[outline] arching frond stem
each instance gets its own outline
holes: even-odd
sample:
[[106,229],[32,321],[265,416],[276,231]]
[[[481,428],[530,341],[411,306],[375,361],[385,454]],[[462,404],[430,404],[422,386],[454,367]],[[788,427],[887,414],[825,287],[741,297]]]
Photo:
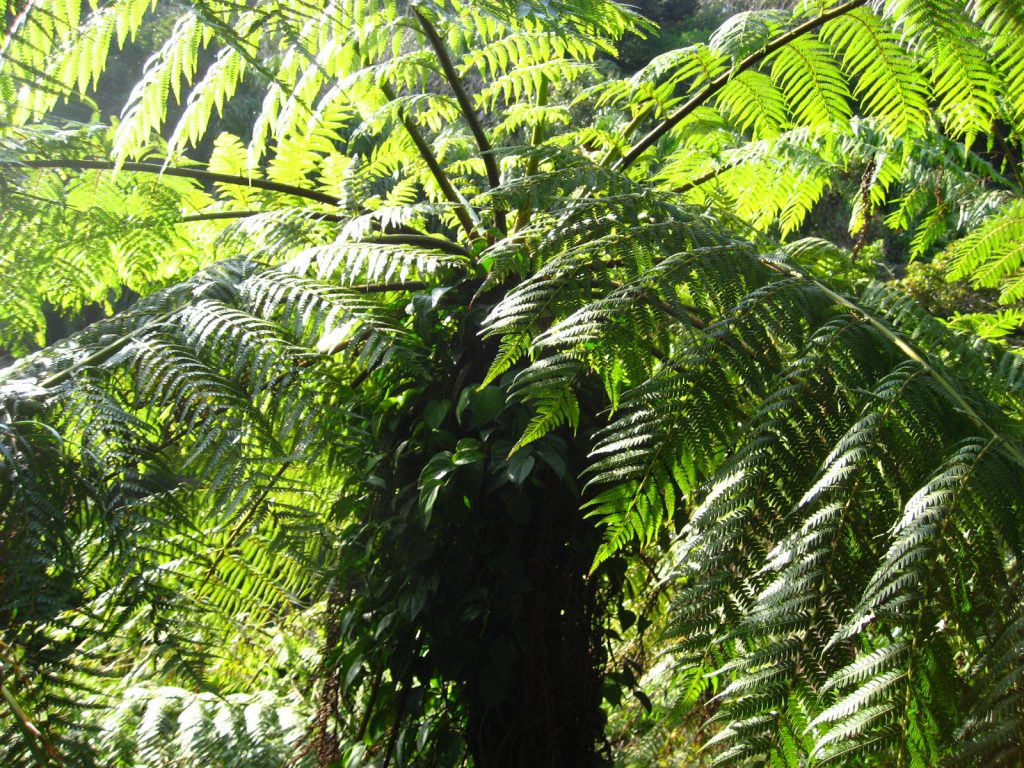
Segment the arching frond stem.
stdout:
[[45,388],[56,386],[68,380],[74,372],[83,368],[101,364],[122,349],[142,332],[155,324],[165,322],[178,313],[181,309],[174,309],[140,326],[133,331],[118,338],[114,341],[68,367],[41,381],[38,386]]
[[[427,165],[446,199],[455,206],[455,214],[468,237],[472,240],[478,237],[475,220],[479,218],[472,214],[468,205],[456,190],[424,137],[410,117],[403,112],[401,119],[402,123],[416,147],[421,157]],[[393,102],[397,97],[396,93],[388,83],[381,83],[380,87],[386,98]]]
[[411,291],[420,291],[427,288],[428,284],[423,281],[407,281],[405,282],[399,282],[379,284],[368,284],[351,286],[349,290],[362,293],[381,293]]
[[[532,216],[532,203],[528,198],[520,207],[517,213],[516,230],[521,230],[528,225]],[[537,107],[546,106],[548,93],[548,78],[542,75],[540,79],[537,97]],[[531,136],[531,146],[535,149],[540,145],[544,138],[544,124],[542,120],[534,125]],[[525,176],[529,178],[537,173],[540,159],[538,154],[534,153],[527,162]]]
[[[499,167],[490,142],[470,98],[462,84],[445,44],[432,24],[417,8],[413,8],[413,12],[438,58],[445,77],[455,96],[465,120],[469,126],[484,162],[490,188],[497,188],[501,183]],[[498,227],[503,233],[507,232],[504,210],[495,210],[495,217]]]
[[612,167],[616,170],[625,171],[641,156],[663,136],[695,110],[704,104],[741,73],[759,64],[773,53],[807,33],[813,31],[829,21],[840,17],[866,4],[868,0],[848,0],[850,1],[834,8],[775,38],[758,51],[748,56],[732,68],[716,78],[673,113],[657,125],[634,146]]
[[673,189],[673,191],[679,194],[683,194],[712,180],[736,166],[730,164],[726,164],[717,167],[694,179],[683,184]]
[[[227,220],[245,218],[270,213],[270,211],[256,210],[229,210],[225,211],[214,211],[187,215],[182,217],[180,223],[191,223],[208,221]],[[341,222],[346,220],[345,218],[336,214],[318,214],[316,218],[324,221]]]
[[406,245],[439,250],[453,255],[464,256],[470,259],[474,258],[473,254],[466,248],[443,238],[415,233],[398,233],[373,236],[367,236],[359,238],[359,242],[371,243],[385,245]]
[[24,710],[13,694],[4,683],[0,680],[0,694],[10,709],[19,728],[26,737],[26,742],[41,768],[54,765],[63,768],[65,764],[58,751]]
[[921,353],[886,324],[859,305],[829,288],[824,284],[803,272],[777,263],[765,261],[766,266],[788,276],[809,281],[819,290],[837,304],[846,308],[863,319],[877,330],[909,359],[917,364],[941,386],[969,419],[1003,445],[1006,450],[1019,463],[1024,467],[1024,452],[1013,441],[1009,440],[989,423],[963,396],[948,377],[929,363]]
[[45,159],[35,160],[0,161],[0,167],[18,167],[48,169],[127,171],[189,178],[210,183],[219,183],[263,189],[302,198],[332,206],[337,206],[337,198],[312,190],[272,181],[207,171],[191,168],[182,168],[153,163],[131,162],[118,163],[98,160]]
[[246,529],[253,523],[269,495],[274,488],[295,461],[289,460],[282,463],[260,491],[251,499],[248,509],[231,531],[226,541],[217,550],[212,561],[206,571],[204,580],[210,580],[224,557],[237,542]]
[[[654,102],[641,109],[621,131],[618,137],[623,141],[628,141],[633,134],[654,109]],[[601,160],[600,167],[605,168],[610,166],[616,155],[616,147],[611,145],[605,155]]]

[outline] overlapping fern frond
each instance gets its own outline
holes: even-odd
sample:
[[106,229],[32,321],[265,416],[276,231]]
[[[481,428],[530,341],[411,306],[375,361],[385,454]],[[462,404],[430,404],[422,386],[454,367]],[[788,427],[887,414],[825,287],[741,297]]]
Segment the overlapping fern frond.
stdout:
[[[416,373],[418,353],[398,320],[402,309],[385,295],[335,288],[288,271],[269,272],[241,262],[221,265],[142,303],[138,309],[100,324],[44,357],[29,357],[8,373],[11,425],[4,454],[5,525],[20,531],[4,564],[4,613],[14,621],[4,641],[15,655],[11,662],[31,672],[17,686],[16,695],[54,712],[50,723],[77,752],[94,740],[79,722],[60,723],[61,706],[45,698],[85,684],[115,658],[135,676],[151,664],[171,681],[223,687],[238,675],[258,648],[268,654],[267,632],[281,631],[318,601],[333,560],[328,511],[345,477],[340,461],[357,450],[350,407],[336,403],[342,383],[383,367],[400,380]],[[37,562],[66,562],[63,578],[41,570],[39,589],[26,592]],[[48,664],[61,671],[67,663],[79,671],[65,677],[42,672]],[[34,379],[53,383],[45,393],[18,383]],[[55,430],[49,432],[36,420],[43,405]],[[240,658],[224,653],[241,641],[250,647]],[[148,649],[133,662],[123,656],[131,647]],[[104,543],[98,552],[81,546],[94,538]],[[53,637],[67,640],[53,650]],[[37,634],[18,634],[19,625]]]
[[[965,713],[991,695],[969,670],[1011,617],[990,621],[1019,600],[1014,580],[1021,530],[1015,511],[1021,493],[1020,366],[1017,355],[965,345],[903,297],[876,287],[857,302],[837,295],[777,257],[765,260],[740,242],[713,244],[691,241],[696,225],[674,238],[670,229],[633,220],[615,210],[631,239],[619,249],[593,231],[587,267],[591,282],[644,258],[643,292],[614,287],[594,302],[579,287],[579,273],[548,272],[541,291],[527,281],[498,305],[531,316],[547,310],[566,319],[533,337],[534,362],[520,375],[519,396],[533,397],[540,414],[526,435],[563,422],[556,394],[589,375],[615,387],[610,425],[596,434],[589,480],[595,491],[590,505],[607,530],[603,557],[660,540],[666,525],[683,527],[676,553],[679,593],[668,621],[677,659],[714,699],[707,750],[722,765],[755,759],[793,766],[813,759],[941,762],[954,754]],[[495,328],[511,335],[526,327],[494,316]],[[988,745],[993,754],[1009,747],[999,738]],[[646,227],[659,233],[645,242]]]

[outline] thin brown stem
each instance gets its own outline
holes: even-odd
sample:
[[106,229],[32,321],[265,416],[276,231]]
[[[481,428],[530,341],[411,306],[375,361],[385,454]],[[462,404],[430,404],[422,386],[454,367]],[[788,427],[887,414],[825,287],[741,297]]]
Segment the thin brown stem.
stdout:
[[1003,158],[1004,168],[1008,165],[1017,183],[1018,187],[1024,187],[1024,179],[1021,175],[1017,164],[1013,157],[1013,153],[997,121],[992,124],[992,133],[1000,147]]
[[383,758],[383,768],[389,768],[395,749],[400,732],[400,725],[405,714],[405,710],[409,694],[410,682],[408,674],[402,682],[390,736],[387,742]]
[[55,766],[62,768],[66,765],[59,752],[23,708],[13,693],[4,683],[0,676],[0,698],[6,701],[18,727],[22,732],[28,746],[40,767]]
[[373,711],[383,678],[383,666],[375,674],[364,711],[355,735],[355,740],[357,744],[365,738]]
[[[187,215],[180,219],[180,223],[188,223],[245,218],[279,212],[272,210],[227,210],[225,211],[213,211]],[[337,222],[341,223],[349,219],[338,214],[322,213],[318,212],[315,217],[318,220]]]
[[[394,232],[386,232],[380,235],[360,237],[356,242],[371,243],[386,245],[408,245],[444,251],[451,254],[473,258],[472,252],[462,246],[443,238],[427,235],[410,228],[395,228]],[[240,210],[236,211],[215,211],[184,216],[180,221],[185,223],[242,218],[277,212],[270,210]],[[315,211],[309,214],[314,220],[341,223],[348,222],[351,218],[340,214]]]
[[[628,141],[633,134],[654,109],[654,105],[653,102],[640,110],[626,126],[618,136],[623,142]],[[601,160],[600,167],[605,168],[610,166],[616,154],[617,147],[612,146]]]
[[689,181],[678,187],[673,190],[675,193],[682,194],[702,185],[716,178],[736,166],[726,164],[717,167],[696,178]]

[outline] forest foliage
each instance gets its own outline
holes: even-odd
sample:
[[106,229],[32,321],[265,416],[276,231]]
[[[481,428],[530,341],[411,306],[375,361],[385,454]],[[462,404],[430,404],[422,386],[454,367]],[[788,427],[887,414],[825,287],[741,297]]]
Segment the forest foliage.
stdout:
[[[0,377],[0,761],[27,766],[659,765],[671,760],[732,765],[1018,765],[1024,728],[1024,604],[1020,563],[1024,523],[1024,361],[1012,344],[1024,322],[1024,196],[1020,179],[1024,108],[1024,16],[1016,0],[802,0],[789,8],[738,12],[706,40],[662,53],[630,75],[615,68],[620,46],[657,28],[632,9],[606,0],[366,0],[6,2],[0,58],[0,343],[15,358]],[[877,241],[949,279],[991,292],[981,306],[943,322],[877,274]],[[141,35],[157,45],[116,119],[83,119],[118,53]],[[51,344],[54,318],[102,315],[79,332]],[[850,215],[838,245],[821,228],[837,197]],[[230,103],[256,104],[251,125],[223,131]]]

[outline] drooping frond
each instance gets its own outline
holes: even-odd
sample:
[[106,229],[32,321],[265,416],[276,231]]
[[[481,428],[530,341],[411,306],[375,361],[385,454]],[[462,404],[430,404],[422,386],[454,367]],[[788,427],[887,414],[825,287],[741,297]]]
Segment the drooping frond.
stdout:
[[[997,384],[1004,361],[996,351],[972,350],[896,294],[870,289],[857,304],[829,291],[778,256],[765,260],[740,242],[708,242],[694,214],[666,209],[647,224],[616,205],[596,201],[607,213],[583,220],[573,235],[596,250],[569,243],[530,280],[510,292],[488,319],[493,333],[533,333],[532,361],[517,378],[516,396],[533,401],[539,416],[525,429],[526,440],[562,422],[558,393],[589,375],[606,383],[614,411],[596,439],[588,475],[593,496],[588,505],[607,529],[598,563],[634,545],[651,545],[667,526],[684,526],[677,564],[681,590],[671,620],[680,658],[717,689],[717,713],[709,725],[722,730],[705,745],[723,765],[750,759],[795,760],[873,752],[931,763],[949,751],[962,697],[971,695],[973,681],[949,661],[982,627],[988,608],[1015,599],[1005,576],[1019,544],[1019,524],[1009,511],[1020,489],[1019,422],[1007,422],[993,402],[1018,412],[1018,376]],[[889,627],[894,635],[918,638],[915,648],[888,651]],[[594,300],[587,290],[615,273],[620,276]],[[793,252],[814,260],[822,248],[809,243]],[[621,222],[629,240],[602,233]],[[548,312],[557,322],[545,330],[534,323]],[[810,741],[784,741],[784,734],[806,734]],[[635,362],[627,350],[650,350]]]
[[123,693],[118,707],[103,719],[96,737],[103,758],[113,764],[128,762],[143,766],[161,766],[177,760],[191,762],[214,761],[223,766],[277,766],[287,762],[300,766],[310,764],[310,750],[302,745],[306,740],[304,721],[310,716],[304,710],[304,703],[295,696],[285,698],[270,691],[253,694],[233,694],[223,697],[210,693],[195,693],[184,689],[169,687],[153,689],[137,687]]
[[977,287],[1000,289],[1000,302],[1007,304],[1014,304],[1024,300],[1024,278],[1021,274],[1021,268],[1024,261],[1024,201],[1017,199],[992,216],[962,239],[952,244],[947,250],[945,256],[949,261],[949,279],[968,279]]

